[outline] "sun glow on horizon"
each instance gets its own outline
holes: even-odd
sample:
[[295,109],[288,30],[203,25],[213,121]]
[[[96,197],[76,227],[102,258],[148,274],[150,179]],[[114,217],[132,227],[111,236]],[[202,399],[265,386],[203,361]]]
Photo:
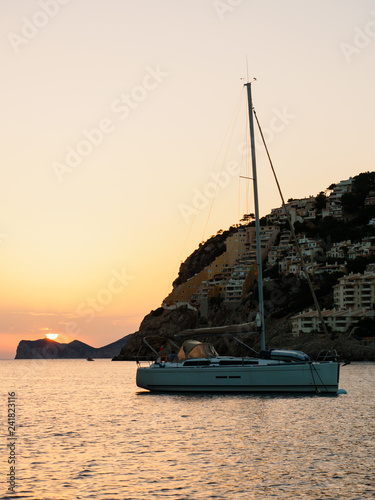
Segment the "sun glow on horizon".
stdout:
[[56,340],[58,336],[58,334],[56,333],[46,333],[45,336],[47,339],[52,340]]

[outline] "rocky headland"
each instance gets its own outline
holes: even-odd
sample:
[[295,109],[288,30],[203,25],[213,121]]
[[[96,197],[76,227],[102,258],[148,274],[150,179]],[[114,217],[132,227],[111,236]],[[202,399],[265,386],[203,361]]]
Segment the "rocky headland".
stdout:
[[[146,357],[153,358],[153,353],[143,341],[143,337],[157,352],[162,346],[164,355],[177,350],[173,343],[181,345],[185,338],[194,338],[198,340],[211,342],[219,353],[224,355],[251,356],[251,352],[234,340],[228,327],[228,334],[222,334],[218,335],[210,334],[205,335],[201,333],[194,335],[190,329],[199,329],[202,325],[208,330],[207,323],[200,321],[198,313],[186,307],[181,307],[171,310],[160,308],[147,315],[141,324],[140,329],[132,335],[127,343],[113,359],[115,361],[128,361]],[[338,334],[330,333],[328,337],[323,334],[312,333],[296,336],[291,333],[290,316],[278,318],[267,318],[266,323],[267,338],[266,343],[266,348],[281,348],[301,350],[314,359],[330,350],[336,350],[342,360],[349,361],[375,361],[375,339],[364,341],[347,334]],[[255,331],[249,335],[242,333],[237,333],[234,326],[233,333],[243,342],[256,351],[260,352],[260,335]],[[243,324],[244,317],[232,310],[226,312],[227,326]],[[219,317],[226,314],[221,308]],[[223,322],[219,321],[221,327]]]
[[[295,215],[294,229],[298,237],[318,248],[316,253],[307,253],[310,266],[320,272],[312,272],[311,279],[321,309],[331,310],[335,308],[333,288],[342,277],[354,273],[363,273],[369,264],[375,264],[375,172],[366,172],[337,185],[333,184],[316,196],[298,200],[290,199],[290,209]],[[17,351],[16,359],[45,358],[65,358],[110,357],[114,360],[134,360],[138,356],[155,356],[143,341],[144,337],[157,352],[161,349],[167,354],[181,344],[188,330],[190,338],[212,342],[221,355],[250,355],[228,334],[195,336],[190,330],[231,326],[238,331],[238,325],[249,324],[248,333],[240,332],[241,340],[256,351],[260,351],[260,336],[253,325],[259,305],[256,279],[250,286],[244,286],[241,299],[234,304],[228,304],[222,294],[208,295],[204,314],[198,305],[185,299],[173,300],[166,298],[162,301],[164,306],[150,312],[143,320],[138,331],[102,348],[96,349],[76,340],[68,344],[61,344],[46,339],[35,341],[20,341]],[[280,235],[272,243],[278,258],[272,263],[265,258],[263,275],[266,327],[266,348],[285,348],[302,350],[315,359],[323,351],[335,349],[343,360],[375,361],[375,316],[371,313],[364,319],[348,327],[345,332],[335,332],[331,327],[326,335],[317,331],[292,333],[292,316],[315,306],[306,281],[301,272],[293,272],[283,264],[295,257],[295,249],[290,245],[282,245],[282,236],[290,229],[285,220],[282,209],[276,209],[260,220],[262,226],[278,226]],[[236,233],[254,225],[252,214],[247,214],[241,222],[225,231],[220,231],[203,243],[181,264],[178,276],[173,284],[173,292],[187,285],[225,253],[227,238],[237,238]],[[366,306],[369,313],[375,308],[375,303]],[[340,254],[329,253],[335,247]]]
[[[309,260],[319,268],[326,268],[326,272],[317,273],[312,276],[313,285],[321,308],[332,309],[334,305],[333,287],[341,277],[350,273],[363,273],[367,265],[375,262],[375,178],[375,172],[366,172],[337,185],[333,184],[313,198],[305,219],[297,217],[294,227],[298,237],[318,242],[320,249],[315,261]],[[293,334],[291,318],[298,313],[314,306],[313,299],[303,275],[281,272],[278,264],[264,263],[264,290],[266,325],[266,348],[300,349],[315,358],[323,351],[336,349],[341,358],[348,361],[354,360],[375,361],[375,320],[370,318],[354,327],[348,327],[347,332],[337,332],[329,330],[328,335],[316,332]],[[149,313],[142,322],[139,329],[113,360],[134,360],[136,356],[154,355],[143,341],[144,337],[158,351],[162,345],[165,355],[174,348],[166,339],[182,344],[184,330],[233,325],[253,322],[258,308],[256,282],[238,304],[229,306],[222,297],[212,297],[208,299],[207,313],[203,315],[196,309],[182,303],[169,307],[161,307]],[[174,290],[201,272],[225,251],[227,237],[236,233],[240,227],[253,225],[251,214],[247,214],[242,225],[231,226],[227,231],[220,231],[203,243],[181,264],[178,276],[172,285]],[[210,336],[205,337],[201,335],[197,339],[212,342],[220,354],[247,355],[241,346],[228,335]],[[344,256],[331,258],[328,251],[339,242],[346,243],[350,238],[352,251],[366,239],[374,250],[364,255],[348,256],[348,247],[344,248]],[[254,349],[260,351],[260,339],[258,334],[242,335],[241,340]],[[275,213],[262,218],[261,225],[275,224]],[[289,229],[279,208],[281,218],[277,221],[281,232]],[[288,259],[286,250],[280,255],[280,259]],[[344,183],[345,187],[343,195],[340,189]],[[332,206],[341,214],[332,212]],[[294,200],[290,199],[292,210]],[[181,338],[175,338],[179,333]]]
[[131,335],[127,335],[119,340],[100,348],[95,348],[85,343],[75,340],[69,343],[60,343],[46,338],[33,341],[22,340],[18,345],[15,359],[60,359],[83,358],[111,358],[117,354],[121,348],[125,346]]

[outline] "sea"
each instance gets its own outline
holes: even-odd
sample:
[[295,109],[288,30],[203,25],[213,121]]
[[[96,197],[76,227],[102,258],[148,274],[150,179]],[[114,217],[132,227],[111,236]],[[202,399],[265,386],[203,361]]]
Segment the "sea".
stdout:
[[166,499],[180,500],[233,499],[375,499],[375,363],[352,363],[341,368],[340,387],[348,392],[337,396],[308,395],[184,394],[153,394],[138,388],[135,383],[136,362],[113,362],[106,360],[2,360],[0,364],[1,410],[0,499],[54,500],[99,499],[143,500]]

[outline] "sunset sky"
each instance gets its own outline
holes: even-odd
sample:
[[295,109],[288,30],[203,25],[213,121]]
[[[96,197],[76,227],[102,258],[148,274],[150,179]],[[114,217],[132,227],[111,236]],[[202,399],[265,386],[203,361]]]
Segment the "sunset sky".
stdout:
[[[246,209],[244,184],[239,185],[239,172],[246,173],[241,147],[246,131],[244,99],[233,132],[229,125],[242,96],[247,57],[249,77],[258,79],[252,86],[254,105],[265,132],[285,198],[315,195],[335,182],[374,168],[375,66],[375,0],[140,0],[136,2],[124,0],[2,0],[1,5],[1,99],[0,294],[0,358],[13,358],[19,341],[40,339],[48,332],[59,333],[58,341],[80,340],[98,348],[136,330],[145,315],[160,306],[178,272],[179,265],[203,240],[235,223]],[[258,147],[260,206],[262,216],[281,205],[263,151]],[[213,180],[223,170],[210,216]],[[230,147],[224,140],[228,129],[231,137]]]

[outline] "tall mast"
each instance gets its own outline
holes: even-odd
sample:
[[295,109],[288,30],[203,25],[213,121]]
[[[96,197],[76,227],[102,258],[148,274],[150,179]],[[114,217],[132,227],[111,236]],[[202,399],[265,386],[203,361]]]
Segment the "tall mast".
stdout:
[[261,325],[261,349],[265,350],[265,336],[264,313],[263,285],[262,276],[262,260],[260,234],[260,221],[258,199],[257,177],[254,133],[253,112],[251,89],[251,82],[244,84],[247,88],[248,107],[251,149],[253,184],[255,216],[256,232],[256,247],[257,261],[258,283],[259,305],[259,313]]

